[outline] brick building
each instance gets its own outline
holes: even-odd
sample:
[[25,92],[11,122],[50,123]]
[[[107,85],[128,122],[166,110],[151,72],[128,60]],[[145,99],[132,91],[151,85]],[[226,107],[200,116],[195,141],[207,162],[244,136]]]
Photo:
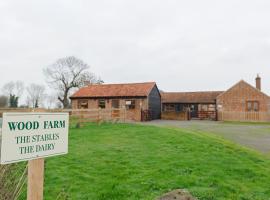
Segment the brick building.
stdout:
[[175,114],[175,119],[180,115],[176,114],[188,110],[190,111],[191,118],[204,119],[238,121],[270,121],[270,97],[261,91],[261,78],[257,75],[256,82],[256,87],[253,86],[242,80],[229,89],[225,91],[199,92],[166,92],[162,93],[162,112],[170,112],[170,119],[173,119],[173,111]]
[[261,91],[261,78],[258,76],[256,79],[256,87],[253,86],[242,80],[229,89],[218,96],[216,100],[217,104],[217,108],[219,115],[219,120],[245,121],[270,121],[270,97],[266,94]]
[[161,97],[159,91],[155,82],[148,82],[144,83],[137,83],[115,84],[99,84],[89,85],[80,89],[70,97],[72,106],[72,109],[95,109],[99,108],[103,109],[120,108],[126,108],[126,118],[131,120],[140,121],[144,118],[143,114],[150,116],[151,119],[160,119],[161,111]]

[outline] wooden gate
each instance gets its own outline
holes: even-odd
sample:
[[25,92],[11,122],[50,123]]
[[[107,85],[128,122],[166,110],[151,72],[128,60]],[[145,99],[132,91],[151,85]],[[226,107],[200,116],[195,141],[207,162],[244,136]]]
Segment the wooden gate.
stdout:
[[149,110],[141,110],[141,121],[151,121],[152,120],[151,111]]

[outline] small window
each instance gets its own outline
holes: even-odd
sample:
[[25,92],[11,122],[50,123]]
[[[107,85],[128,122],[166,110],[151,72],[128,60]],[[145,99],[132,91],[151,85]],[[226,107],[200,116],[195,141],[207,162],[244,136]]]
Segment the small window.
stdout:
[[80,100],[78,103],[78,109],[88,109],[88,101],[86,100]]
[[125,105],[126,105],[126,109],[135,109],[135,100],[126,100]]
[[119,100],[117,99],[113,99],[112,102],[112,108],[119,108]]
[[257,101],[247,101],[247,111],[250,112],[258,112],[259,110],[259,102]]
[[106,103],[104,99],[100,99],[99,101],[98,99],[98,107],[104,109],[106,108]]
[[254,102],[253,107],[254,107],[254,111],[257,112],[259,111],[259,103],[258,102]]
[[247,111],[252,111],[252,102],[247,102]]
[[175,111],[176,109],[175,110],[175,105],[173,104],[167,104],[169,105],[165,105],[164,108],[165,111]]

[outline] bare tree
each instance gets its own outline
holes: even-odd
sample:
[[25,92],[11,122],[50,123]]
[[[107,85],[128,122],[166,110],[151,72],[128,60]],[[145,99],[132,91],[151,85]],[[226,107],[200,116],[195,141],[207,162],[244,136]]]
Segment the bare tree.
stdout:
[[22,94],[23,94],[24,88],[24,83],[21,81],[15,81],[17,82],[12,81],[5,84],[2,89],[4,94],[8,96],[9,98],[9,106],[12,107],[18,107],[18,101]]
[[8,97],[3,95],[1,95],[0,98],[0,107],[7,107],[8,105]]
[[2,90],[5,95],[9,95],[14,94],[15,87],[15,83],[13,82],[9,82],[7,83],[3,86]]
[[4,85],[2,89],[4,94],[9,95],[15,95],[19,97],[23,94],[24,88],[24,83],[21,81],[15,81],[17,82],[12,81],[10,82],[9,82]]
[[27,94],[28,92],[27,99],[27,103],[29,107],[31,107],[36,108],[40,106],[42,102],[44,96],[45,88],[43,85],[33,84],[34,83],[30,84],[27,88]]
[[[58,99],[62,104],[65,109],[69,106],[69,98],[68,100],[69,95],[72,90],[72,89],[77,88],[84,86],[85,82],[93,83],[97,83],[98,80],[96,76],[92,73],[88,71],[89,67],[89,65],[85,63],[81,60],[75,57],[71,56],[72,57],[66,57],[58,60],[53,64],[44,69],[44,74],[46,75],[48,84],[52,87],[56,89],[58,93]],[[99,82],[103,82],[100,79]]]

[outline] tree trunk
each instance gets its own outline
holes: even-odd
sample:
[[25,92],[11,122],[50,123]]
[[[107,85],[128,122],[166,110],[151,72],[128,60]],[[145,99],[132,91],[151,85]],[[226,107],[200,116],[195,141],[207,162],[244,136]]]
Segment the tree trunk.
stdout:
[[61,103],[62,103],[63,107],[64,108],[68,108],[69,107],[69,103],[68,96],[69,89],[66,89],[64,93],[63,98],[59,97],[58,98]]
[[69,108],[69,102],[67,97],[68,96],[64,97],[63,104],[64,109],[65,108]]

